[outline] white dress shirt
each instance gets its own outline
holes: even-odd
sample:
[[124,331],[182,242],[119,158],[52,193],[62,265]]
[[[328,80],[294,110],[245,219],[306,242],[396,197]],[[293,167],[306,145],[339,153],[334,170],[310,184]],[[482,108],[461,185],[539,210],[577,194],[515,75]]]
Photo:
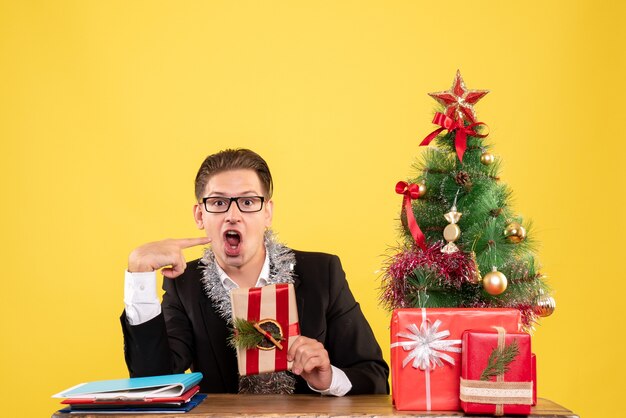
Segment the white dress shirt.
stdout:
[[[125,278],[124,299],[126,316],[130,325],[139,325],[153,319],[161,313],[161,306],[158,299],[156,286],[157,278],[156,272],[140,272],[132,273],[125,271]],[[325,390],[318,390],[309,386],[313,390],[323,395],[342,396],[346,394],[353,386],[347,376],[342,370],[331,365],[332,371],[332,380],[329,388]],[[270,271],[269,258],[266,252],[264,264],[255,287],[261,287],[267,285]],[[222,286],[228,291],[240,287],[216,264]]]

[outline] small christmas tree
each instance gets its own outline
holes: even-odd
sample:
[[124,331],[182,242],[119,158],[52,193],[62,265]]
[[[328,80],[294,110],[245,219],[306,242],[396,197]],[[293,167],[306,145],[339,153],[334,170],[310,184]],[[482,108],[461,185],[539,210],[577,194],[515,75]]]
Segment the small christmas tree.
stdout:
[[500,161],[491,154],[489,145],[485,143],[486,125],[478,121],[473,107],[488,91],[467,89],[458,70],[450,90],[429,94],[444,107],[441,112],[436,112],[433,122],[440,127],[426,137],[420,145],[428,146],[434,139],[435,146],[429,146],[414,167],[418,172],[417,177],[396,184],[396,192],[404,196],[400,219],[403,242],[384,266],[381,300],[387,309],[410,307],[504,307],[520,309],[525,329],[532,330],[539,316],[548,316],[554,311],[555,304],[536,261],[530,226],[510,208],[511,190],[499,180]]

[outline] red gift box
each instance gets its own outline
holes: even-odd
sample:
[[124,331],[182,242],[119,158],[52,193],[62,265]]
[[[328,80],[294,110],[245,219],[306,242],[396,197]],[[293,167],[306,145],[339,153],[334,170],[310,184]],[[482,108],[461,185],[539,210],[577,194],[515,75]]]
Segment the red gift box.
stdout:
[[475,330],[466,331],[463,336],[462,369],[460,391],[461,406],[466,413],[479,414],[492,414],[498,416],[505,414],[526,415],[530,414],[533,400],[533,379],[531,355],[531,337],[525,333],[510,333],[501,328],[494,327],[483,331]]
[[282,349],[274,345],[270,347],[260,347],[249,349],[237,348],[238,369],[240,375],[248,375],[291,370],[292,362],[287,362],[287,353],[290,346],[300,334],[296,301],[294,288],[292,284],[277,284],[256,288],[241,288],[231,290],[232,317],[244,319],[253,323],[261,324],[268,321],[279,327],[282,338],[280,342]]
[[393,312],[391,323],[391,347],[392,397],[396,409],[425,411],[436,410],[460,410],[459,389],[461,353],[461,337],[465,330],[475,328],[484,328],[496,325],[504,328],[510,332],[518,332],[520,325],[520,312],[514,309],[475,309],[453,308],[433,308],[431,309],[398,309]]

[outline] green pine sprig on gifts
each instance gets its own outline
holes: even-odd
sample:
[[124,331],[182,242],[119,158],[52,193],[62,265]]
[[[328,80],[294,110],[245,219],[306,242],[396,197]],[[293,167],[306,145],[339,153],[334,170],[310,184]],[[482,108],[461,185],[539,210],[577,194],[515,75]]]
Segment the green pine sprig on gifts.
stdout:
[[[241,318],[234,318],[234,332],[230,338],[229,343],[232,347],[242,349],[252,349],[263,344],[266,339],[267,338],[255,328],[255,323]],[[275,340],[279,342],[283,340],[282,336],[278,332],[268,331]]]
[[510,365],[519,353],[519,348],[517,340],[513,340],[509,345],[500,349],[497,347],[493,350],[489,357],[487,366],[480,376],[480,380],[487,381],[492,377],[508,372]]

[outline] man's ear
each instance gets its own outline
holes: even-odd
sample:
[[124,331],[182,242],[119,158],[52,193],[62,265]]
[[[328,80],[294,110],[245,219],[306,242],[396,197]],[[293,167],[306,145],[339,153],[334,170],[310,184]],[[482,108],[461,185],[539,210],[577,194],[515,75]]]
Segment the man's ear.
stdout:
[[199,230],[200,229],[204,229],[203,214],[203,209],[201,205],[199,204],[195,204],[193,208],[194,214],[194,219]]
[[273,214],[273,201],[271,200],[266,202],[264,206],[265,208],[265,226],[266,228],[270,228],[272,224]]

